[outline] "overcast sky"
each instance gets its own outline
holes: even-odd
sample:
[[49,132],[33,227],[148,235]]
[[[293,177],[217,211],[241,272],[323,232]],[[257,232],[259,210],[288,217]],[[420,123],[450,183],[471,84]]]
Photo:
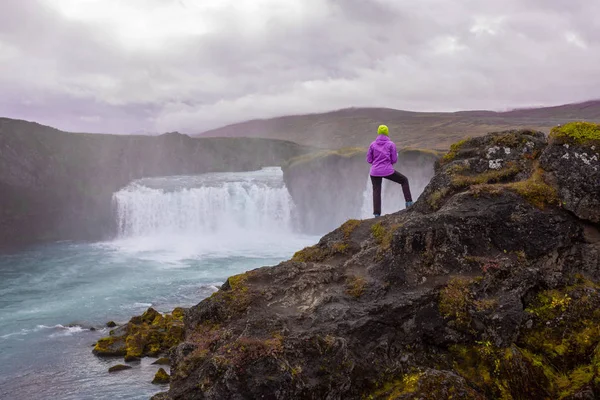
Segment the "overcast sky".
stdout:
[[242,120],[356,107],[385,107],[422,111],[449,111],[469,109],[504,109],[523,106],[552,105],[600,98],[600,0],[165,0],[0,0],[0,116],[33,120],[67,130],[116,133],[181,131],[191,134]]

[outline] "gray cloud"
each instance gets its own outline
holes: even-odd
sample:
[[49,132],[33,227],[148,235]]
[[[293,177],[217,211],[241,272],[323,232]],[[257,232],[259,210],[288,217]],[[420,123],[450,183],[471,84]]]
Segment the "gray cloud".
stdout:
[[502,2],[427,0],[412,2],[397,0],[260,0],[254,10],[223,0],[216,3],[226,6],[200,8],[192,1],[131,0],[126,7],[116,0],[103,0],[103,9],[60,9],[52,0],[4,0],[0,5],[0,115],[35,120],[69,130],[125,133],[141,130],[158,132],[176,130],[194,133],[241,120],[360,106],[386,107],[416,110],[504,109],[510,107],[557,104],[596,98],[600,92],[600,27],[595,16],[600,14],[600,2],[593,0],[509,0]]

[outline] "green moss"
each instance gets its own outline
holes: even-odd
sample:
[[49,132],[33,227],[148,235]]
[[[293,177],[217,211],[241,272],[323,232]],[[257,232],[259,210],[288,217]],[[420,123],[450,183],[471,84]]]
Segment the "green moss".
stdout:
[[444,155],[441,161],[441,163],[447,163],[455,159],[458,154],[458,152],[462,149],[464,145],[470,141],[470,137],[465,139],[461,140],[451,145],[449,152]]
[[492,143],[497,146],[504,147],[512,148],[517,147],[525,142],[526,140],[525,138],[521,138],[515,133],[508,133],[502,134],[493,135],[491,139]]
[[479,341],[474,345],[456,345],[451,347],[451,353],[454,358],[454,369],[489,398],[500,399],[551,399],[551,386],[543,370],[542,364],[536,366],[518,347],[500,348],[496,347],[489,341]]
[[306,248],[295,253],[291,260],[295,262],[321,262],[330,257],[333,256],[347,253],[350,247],[349,243],[341,242],[334,242],[324,246],[317,245]]
[[493,310],[493,309],[497,308],[498,304],[497,300],[495,299],[482,299],[480,300],[475,300],[473,303],[476,310],[481,312]]
[[349,247],[350,246],[346,243],[342,243],[338,242],[332,245],[332,250],[334,254],[344,254],[348,251]]
[[448,188],[443,188],[434,192],[428,197],[427,201],[431,208],[435,210],[439,209],[444,198],[450,193],[450,189]]
[[154,384],[168,384],[170,381],[170,377],[168,373],[162,368],[160,368],[155,375],[155,376],[152,382]]
[[368,399],[384,399],[391,400],[398,399],[405,395],[414,394],[417,390],[419,381],[423,374],[419,372],[405,375],[399,379],[387,382],[379,389],[372,394],[365,397]]
[[101,338],[95,345],[93,351],[94,354],[101,357],[123,356],[127,355],[126,354],[125,338],[120,337],[108,336],[110,337]]
[[469,188],[469,192],[475,197],[479,197],[483,194],[498,195],[502,193],[504,189],[503,185],[491,184],[477,184],[473,185]]
[[[561,399],[570,398],[586,387],[600,388],[600,285],[580,276],[568,278],[572,283],[568,286],[539,292],[526,309],[530,323],[522,325],[520,336],[516,343],[504,348],[495,347],[489,340],[480,340],[473,344],[451,345],[450,352],[453,369],[489,398],[508,399]],[[444,301],[451,303],[443,313],[450,316],[468,320],[469,304],[472,300],[475,309],[482,307],[486,309],[492,305],[485,299],[472,299],[473,294],[467,281],[454,281],[449,284],[443,298],[440,294],[440,307]]]
[[459,189],[474,185],[494,183],[498,183],[512,178],[520,172],[520,168],[514,164],[508,164],[506,167],[499,170],[489,170],[483,173],[475,175],[456,175],[452,177],[451,183],[454,188]]
[[346,221],[340,228],[344,236],[344,240],[349,240],[352,234],[361,223],[359,220],[356,220],[353,219]]
[[558,204],[558,194],[556,189],[545,182],[544,177],[544,171],[537,166],[528,180],[510,183],[505,186],[508,189],[514,191],[530,203],[538,208],[543,209],[548,205]]
[[371,233],[376,242],[378,243],[380,252],[389,250],[391,246],[393,235],[402,225],[396,224],[386,227],[381,221],[371,226]]
[[172,347],[180,343],[184,337],[184,331],[183,322],[169,314],[163,315],[150,307],[143,315],[131,318],[130,322],[118,331],[112,331],[109,337],[100,339],[96,344],[92,352],[98,356],[125,356],[125,361],[133,361],[146,356],[157,356],[164,353]]
[[173,310],[171,315],[176,319],[182,321],[183,321],[185,313],[184,309],[180,307],[178,307]]
[[207,300],[219,304],[227,315],[229,317],[235,314],[244,312],[248,307],[252,299],[249,287],[247,283],[254,272],[250,271],[245,273],[240,274],[229,277],[223,289],[212,294]]
[[219,349],[220,354],[217,356],[222,356],[226,358],[226,362],[233,366],[247,365],[256,360],[268,357],[276,357],[283,352],[283,336],[276,333],[271,338],[265,339],[246,337],[241,337]]
[[367,282],[363,277],[359,276],[349,276],[346,281],[346,294],[347,294],[355,298],[361,297],[364,292]]
[[561,126],[553,128],[550,134],[550,138],[555,142],[561,144],[566,143],[580,145],[589,145],[600,144],[600,124],[585,122],[572,122]]
[[243,291],[247,290],[245,284],[249,277],[248,273],[244,273],[236,275],[235,275],[228,278],[227,281],[231,290],[235,291],[239,290]]
[[473,294],[471,291],[470,287],[473,282],[471,279],[461,278],[452,278],[449,282],[447,286],[440,291],[439,304],[440,313],[445,317],[455,320],[460,327],[467,327],[471,322],[471,316],[469,310],[473,303]]
[[322,248],[318,245],[307,247],[295,253],[292,258],[292,261],[299,262],[319,262],[324,260],[328,255],[327,251]]
[[446,169],[446,173],[450,175],[455,175],[470,170],[470,165],[467,163],[459,163],[454,165],[450,166]]

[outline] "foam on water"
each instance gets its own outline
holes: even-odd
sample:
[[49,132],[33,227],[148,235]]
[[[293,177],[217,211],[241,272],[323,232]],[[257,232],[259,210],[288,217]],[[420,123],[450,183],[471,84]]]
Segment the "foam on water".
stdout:
[[283,183],[281,169],[269,168],[257,172],[146,179],[134,182],[114,195],[115,212],[119,228],[119,236],[115,241],[93,244],[59,243],[0,258],[0,398],[23,399],[92,399],[113,398],[146,399],[161,389],[149,383],[158,368],[145,360],[121,374],[107,374],[108,367],[123,360],[104,360],[91,355],[91,344],[109,333],[104,324],[110,320],[123,323],[151,307],[165,313],[177,306],[192,306],[211,294],[230,276],[258,267],[275,264],[290,257],[294,252],[317,241],[317,237],[303,236],[295,231],[294,205]]

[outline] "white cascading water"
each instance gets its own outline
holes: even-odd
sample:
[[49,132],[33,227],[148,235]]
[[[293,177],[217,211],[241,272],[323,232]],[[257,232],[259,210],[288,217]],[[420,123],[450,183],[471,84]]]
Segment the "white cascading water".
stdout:
[[183,176],[152,178],[135,181],[113,195],[117,216],[120,240],[128,241],[128,245],[153,250],[157,247],[173,246],[179,249],[183,246],[186,253],[205,253],[234,250],[255,252],[294,234],[294,203],[283,181],[283,173],[279,167],[269,167],[259,171],[239,173],[216,173],[193,176]]

